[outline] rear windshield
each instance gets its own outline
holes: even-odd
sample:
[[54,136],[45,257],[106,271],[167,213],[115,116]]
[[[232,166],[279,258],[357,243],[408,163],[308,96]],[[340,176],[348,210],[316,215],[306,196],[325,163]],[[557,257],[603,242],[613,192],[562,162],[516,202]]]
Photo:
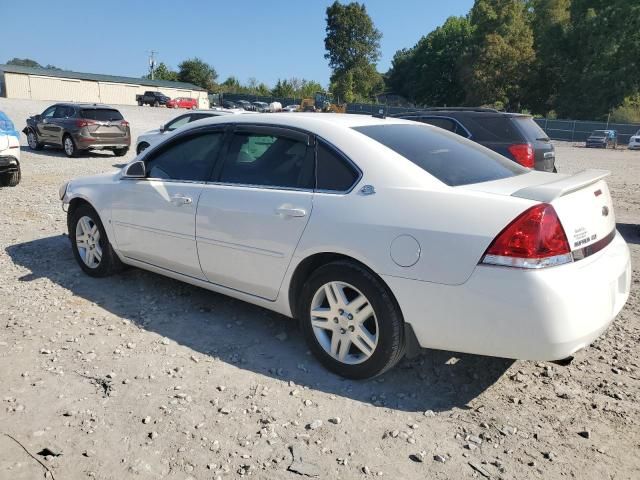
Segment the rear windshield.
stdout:
[[547,135],[544,131],[532,118],[528,117],[513,117],[516,123],[523,133],[528,141],[532,141],[536,140],[541,141],[550,141]]
[[369,137],[403,156],[449,186],[457,186],[496,180],[511,177],[529,171],[512,161],[492,151],[454,134],[441,129],[418,124],[391,124],[355,127],[355,130]]
[[112,109],[81,109],[81,117],[87,119],[99,121],[118,121],[123,120],[123,116],[118,110]]

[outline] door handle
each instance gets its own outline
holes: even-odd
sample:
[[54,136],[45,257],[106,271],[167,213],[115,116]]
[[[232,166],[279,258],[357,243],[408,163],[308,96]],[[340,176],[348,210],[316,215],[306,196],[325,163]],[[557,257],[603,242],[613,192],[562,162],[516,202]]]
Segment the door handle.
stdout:
[[178,206],[192,204],[193,201],[192,198],[180,195],[175,195],[170,198],[170,202],[175,205]]
[[276,209],[276,214],[287,217],[302,217],[306,216],[306,210],[299,208],[287,207],[283,206]]

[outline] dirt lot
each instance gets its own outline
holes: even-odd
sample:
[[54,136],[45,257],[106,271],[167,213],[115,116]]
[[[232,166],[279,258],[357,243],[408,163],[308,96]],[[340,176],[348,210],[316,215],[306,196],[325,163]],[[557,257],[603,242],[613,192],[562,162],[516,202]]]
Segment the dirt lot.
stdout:
[[[542,479],[640,479],[640,226],[640,152],[587,150],[568,144],[557,144],[559,172],[574,172],[586,167],[611,169],[610,183],[620,229],[630,245],[634,259],[633,285],[629,302],[608,332],[567,366],[428,351],[373,381],[353,382],[328,374],[311,356],[293,322],[256,307],[136,269],[100,281],[83,275],[72,257],[57,191],[64,179],[116,169],[124,160],[99,153],[70,160],[52,149],[34,153],[23,147],[23,180],[19,187],[0,189],[0,365],[0,479],[75,478],[118,479],[131,478],[222,479],[246,476],[262,479],[328,478],[455,479],[467,478]],[[134,137],[174,116],[176,111],[122,106],[122,112],[131,123]],[[22,128],[27,114],[42,112],[47,103],[0,99],[0,107]]]

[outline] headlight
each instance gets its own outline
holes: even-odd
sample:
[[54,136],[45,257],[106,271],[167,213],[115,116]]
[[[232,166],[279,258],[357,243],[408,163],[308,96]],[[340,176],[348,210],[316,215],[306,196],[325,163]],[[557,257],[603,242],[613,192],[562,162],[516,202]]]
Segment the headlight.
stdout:
[[69,183],[68,181],[67,181],[60,186],[59,191],[59,196],[60,200],[63,200],[66,194]]

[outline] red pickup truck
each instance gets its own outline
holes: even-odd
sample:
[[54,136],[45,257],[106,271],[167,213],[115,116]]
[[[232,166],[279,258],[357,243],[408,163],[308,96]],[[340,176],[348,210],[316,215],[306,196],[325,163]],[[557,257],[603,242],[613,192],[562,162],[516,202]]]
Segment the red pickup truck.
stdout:
[[184,97],[179,97],[174,99],[169,100],[166,104],[167,108],[177,108],[194,109],[194,110],[198,108],[198,103],[197,99]]

